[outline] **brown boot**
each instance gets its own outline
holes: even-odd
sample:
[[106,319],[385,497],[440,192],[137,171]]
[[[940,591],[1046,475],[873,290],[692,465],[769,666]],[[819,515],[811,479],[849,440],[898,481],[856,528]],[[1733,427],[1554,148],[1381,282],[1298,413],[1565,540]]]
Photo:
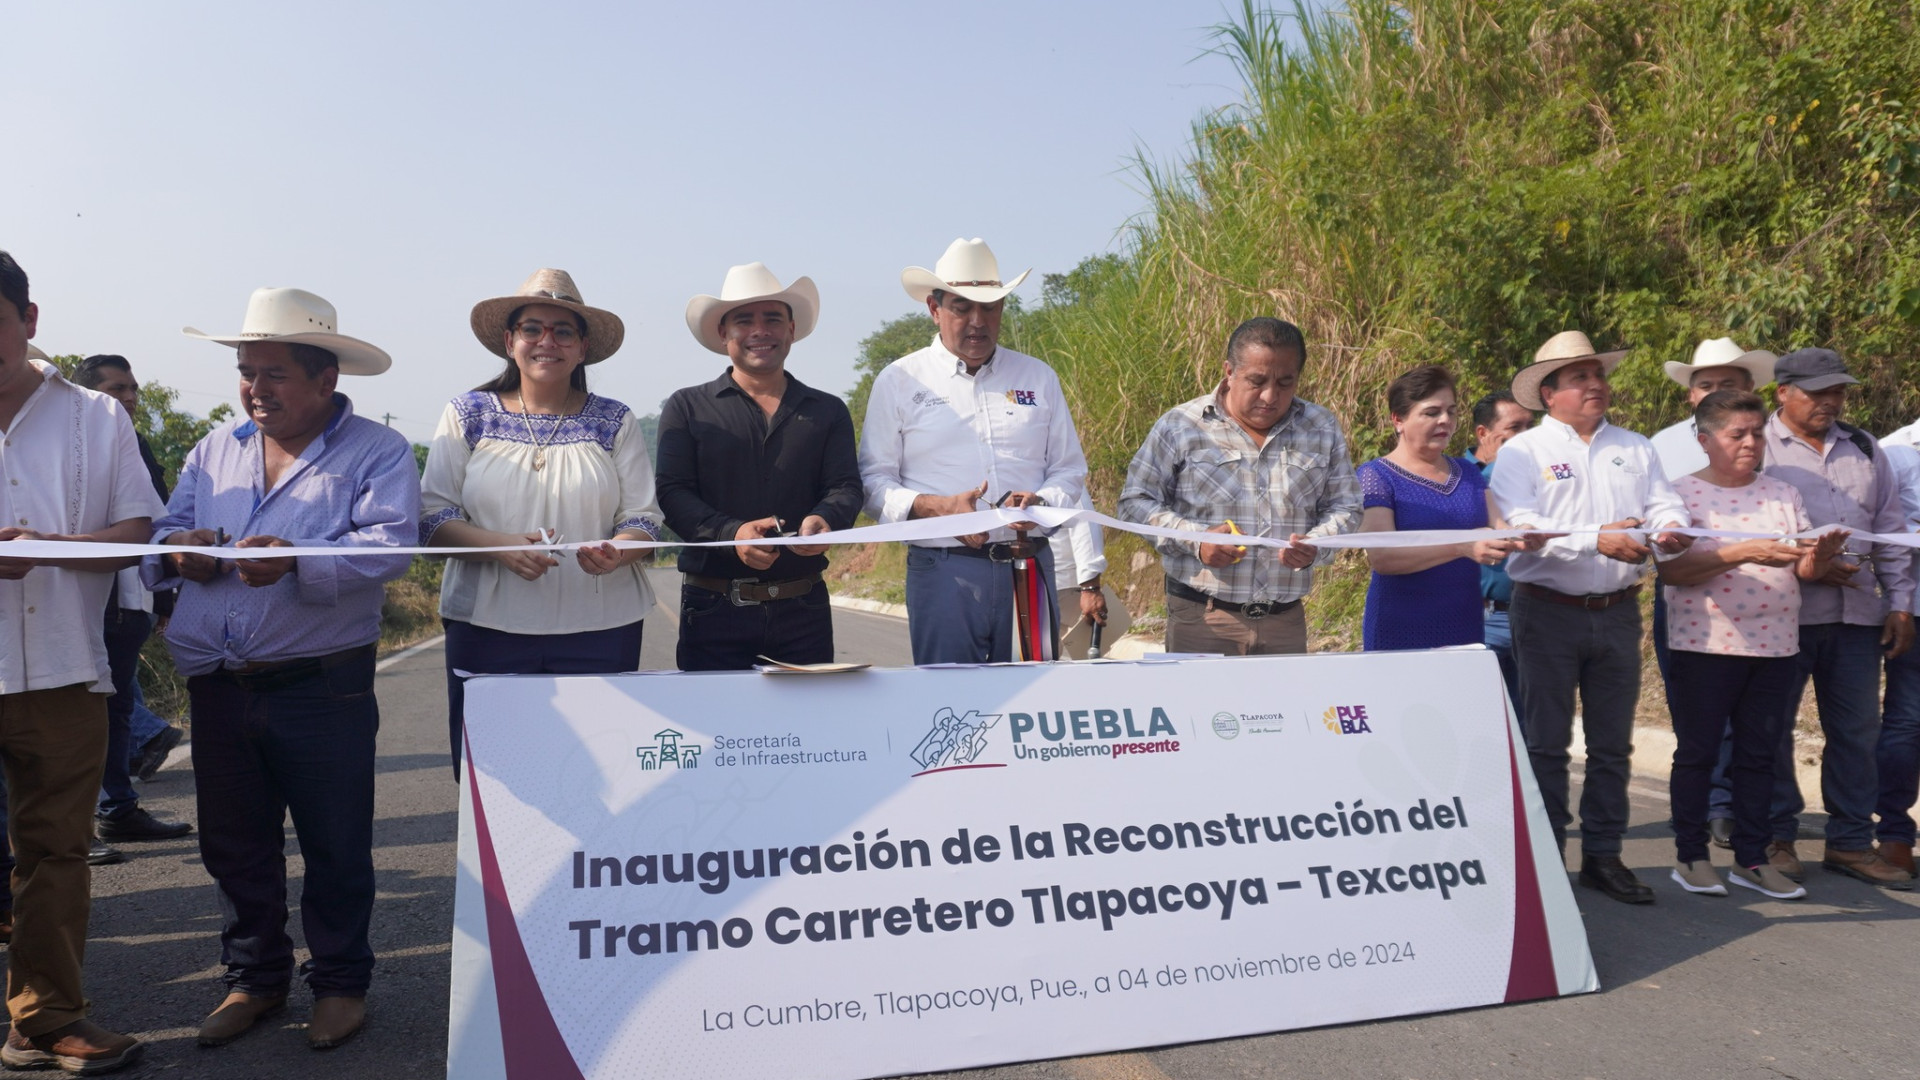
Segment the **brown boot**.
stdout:
[[1844,874],[1880,887],[1897,890],[1910,890],[1913,886],[1913,874],[1894,866],[1873,850],[1841,851],[1828,846],[1825,851],[1822,865],[1826,870]]
[[286,995],[253,995],[233,990],[204,1021],[198,1033],[199,1045],[207,1047],[221,1046],[232,1041],[248,1031],[259,1021],[277,1013],[285,1007]]
[[110,1072],[130,1064],[140,1056],[144,1045],[132,1037],[105,1030],[85,1018],[36,1036],[23,1036],[16,1027],[10,1030],[4,1045],[0,1050],[0,1061],[12,1069],[20,1070],[56,1067],[66,1072],[88,1075]]
[[360,1031],[365,1021],[365,1001],[363,997],[330,996],[316,999],[307,1034],[310,1047],[317,1050],[329,1049],[345,1043]]
[[1797,855],[1793,841],[1776,840],[1769,843],[1766,849],[1768,863],[1788,879],[1795,882],[1803,882],[1805,875],[1804,865]]
[[1913,851],[1914,846],[1911,842],[1883,841],[1878,844],[1878,852],[1881,858],[1896,868],[1904,871],[1911,877],[1915,876],[1916,870]]

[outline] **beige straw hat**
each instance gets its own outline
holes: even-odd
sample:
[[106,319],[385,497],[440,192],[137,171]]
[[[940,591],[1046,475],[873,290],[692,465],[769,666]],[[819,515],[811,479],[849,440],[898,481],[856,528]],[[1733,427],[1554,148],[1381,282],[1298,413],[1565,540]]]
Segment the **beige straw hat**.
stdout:
[[30,359],[36,359],[45,362],[50,362],[52,358],[45,352],[30,343],[27,350],[27,357]]
[[587,364],[598,363],[618,351],[624,339],[624,323],[610,311],[585,305],[570,275],[562,270],[543,268],[530,275],[514,294],[480,301],[471,311],[470,326],[478,339],[491,353],[510,360],[505,344],[508,319],[515,309],[534,303],[552,304],[574,312],[586,325]]
[[981,238],[953,240],[932,271],[919,267],[908,267],[901,275],[903,287],[914,300],[923,302],[936,290],[950,292],[976,302],[991,303],[1007,296],[1025,280],[1032,270],[1024,271],[1009,282],[1002,282],[997,260],[988,245]]
[[313,292],[292,288],[264,287],[255,290],[250,297],[241,330],[235,335],[209,335],[187,326],[182,334],[236,348],[245,342],[266,341],[313,345],[335,354],[341,375],[378,375],[391,367],[390,355],[370,343],[338,333],[335,306]]
[[819,303],[817,288],[809,277],[802,276],[785,288],[762,262],[754,262],[729,268],[719,296],[698,295],[689,302],[686,311],[686,323],[698,342],[711,351],[724,354],[727,350],[720,324],[726,313],[743,305],[763,301],[781,301],[791,309],[795,341],[808,337],[816,325]]
[[1691,387],[1691,377],[1695,372],[1709,368],[1733,366],[1747,370],[1756,390],[1774,381],[1774,366],[1779,357],[1775,353],[1765,350],[1742,350],[1730,337],[1703,340],[1694,350],[1692,363],[1669,361],[1663,365],[1667,376],[1684,387]]
[[1610,374],[1629,350],[1619,350],[1602,353],[1596,351],[1585,334],[1574,329],[1554,335],[1536,351],[1534,362],[1518,372],[1512,380],[1511,391],[1517,403],[1530,410],[1541,411],[1546,408],[1539,391],[1542,381],[1554,372],[1572,364],[1590,360],[1600,360],[1603,371]]

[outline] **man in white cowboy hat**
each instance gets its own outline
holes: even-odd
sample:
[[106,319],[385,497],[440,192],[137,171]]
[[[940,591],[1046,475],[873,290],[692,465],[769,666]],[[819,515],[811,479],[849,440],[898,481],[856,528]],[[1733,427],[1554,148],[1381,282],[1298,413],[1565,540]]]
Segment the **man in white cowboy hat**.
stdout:
[[[1730,338],[1705,339],[1695,348],[1691,363],[1669,361],[1664,364],[1665,374],[1687,390],[1687,416],[1650,437],[1666,478],[1672,482],[1707,467],[1707,457],[1700,443],[1691,411],[1710,394],[1720,390],[1753,391],[1772,382],[1776,354],[1766,350],[1744,350]],[[1730,849],[1732,837],[1732,794],[1727,775],[1732,750],[1730,725],[1712,779],[1709,812],[1709,835],[1717,846]],[[1657,663],[1663,682],[1668,678],[1668,653],[1664,589],[1654,589],[1652,631]]]
[[[1914,873],[1876,848],[1874,815],[1882,793],[1877,754],[1882,722],[1879,682],[1883,660],[1897,660],[1913,646],[1914,550],[1865,540],[1856,534],[1892,535],[1906,531],[1907,517],[1893,465],[1870,434],[1843,421],[1848,387],[1858,384],[1837,352],[1809,347],[1785,354],[1775,365],[1778,407],[1765,426],[1765,474],[1798,488],[1814,529],[1840,524],[1856,535],[1825,580],[1801,583],[1799,685],[1782,709],[1795,716],[1808,679],[1814,684],[1825,741],[1820,787],[1827,814],[1823,867],[1885,888],[1911,889]],[[1793,765],[1792,723],[1786,724],[1776,758],[1769,863],[1796,881],[1803,870],[1795,845],[1803,802]],[[1880,838],[1898,845],[1897,818]]]
[[81,542],[143,543],[162,507],[150,484],[127,415],[111,398],[70,384],[52,364],[29,357],[38,317],[26,274],[8,252],[0,251],[0,471],[8,480],[0,486],[0,762],[14,810],[10,828],[17,856],[6,998],[12,1021],[0,1057],[12,1069],[57,1066],[71,1071],[104,1072],[134,1061],[143,1045],[90,1022],[82,975],[90,903],[88,855],[108,738],[107,704],[113,685],[102,629],[114,575],[128,560],[45,561],[3,557],[9,541],[45,539]]
[[377,375],[391,365],[384,350],[338,332],[334,305],[303,289],[261,288],[252,294],[240,332],[228,335],[185,334],[237,349],[241,415],[210,432],[187,454],[165,515],[154,523],[154,543],[262,551],[289,546],[366,550],[368,554],[226,560],[188,551],[145,559],[142,573],[150,587],[181,590],[166,636],[175,664],[188,679],[201,854],[220,897],[222,957],[228,994],[199,1030],[202,1045],[223,1045],[284,1005],[295,967],[287,920],[284,816],[292,813],[306,866],[300,907],[309,959],[300,968],[316,1000],[306,1036],[315,1049],[336,1046],[360,1030],[374,959],[368,936],[375,886],[371,853],[377,708],[372,677],[386,582],[405,573],[411,558],[378,549],[412,544],[418,529],[419,483],[411,446],[399,432],[356,414],[349,399],[335,389],[340,374]]
[[696,295],[686,307],[687,326],[701,346],[728,357],[731,365],[711,382],[679,390],[662,406],[656,479],[658,499],[668,527],[686,541],[735,540],[735,548],[683,548],[678,564],[683,577],[677,663],[682,670],[747,669],[761,656],[787,663],[825,663],[834,660],[831,609],[822,575],[827,565],[824,546],[753,544],[758,538],[794,533],[805,536],[851,527],[863,504],[851,415],[839,397],[807,386],[785,369],[789,350],[816,325],[819,303],[814,282],[802,276],[786,287],[760,262],[731,267],[718,296]]
[[[996,258],[983,239],[955,239],[931,271],[911,266],[900,277],[908,296],[925,303],[938,331],[929,346],[889,364],[874,380],[858,451],[868,513],[882,523],[967,513],[990,506],[1076,505],[1084,489],[1087,465],[1057,376],[1043,361],[998,345],[1006,298],[1031,271],[1003,282]],[[908,554],[907,589],[909,628],[915,663],[1006,661],[1014,657],[1015,581],[1045,592],[1048,626],[1031,626],[1022,651],[1050,649],[1057,631],[1049,540],[1029,528],[1000,529],[987,533],[913,542]],[[1017,579],[1007,564],[1037,565],[1038,573]]]
[[1511,382],[1517,404],[1547,413],[1538,426],[1505,442],[1489,490],[1512,528],[1569,534],[1533,552],[1515,552],[1507,561],[1515,585],[1510,612],[1529,755],[1558,843],[1570,821],[1569,754],[1577,690],[1588,756],[1580,808],[1582,847],[1581,883],[1627,903],[1651,903],[1654,895],[1619,858],[1627,819],[1633,719],[1640,689],[1641,623],[1637,595],[1649,550],[1642,537],[1664,552],[1678,552],[1690,545],[1690,539],[1667,530],[1689,526],[1689,514],[1663,473],[1650,440],[1606,421],[1612,392],[1607,378],[1626,351],[1598,352],[1579,330],[1552,336]]

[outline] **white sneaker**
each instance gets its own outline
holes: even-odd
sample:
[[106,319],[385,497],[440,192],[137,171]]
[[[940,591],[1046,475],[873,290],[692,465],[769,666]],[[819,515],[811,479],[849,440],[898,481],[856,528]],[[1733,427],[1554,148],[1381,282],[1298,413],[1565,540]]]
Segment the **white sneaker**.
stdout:
[[1733,867],[1729,874],[1729,880],[1734,884],[1760,893],[1773,899],[1794,900],[1807,896],[1805,888],[1786,877],[1779,869],[1768,863],[1753,868]]
[[1671,879],[1688,892],[1703,895],[1726,896],[1728,891],[1707,859],[1689,862],[1680,862],[1671,872]]

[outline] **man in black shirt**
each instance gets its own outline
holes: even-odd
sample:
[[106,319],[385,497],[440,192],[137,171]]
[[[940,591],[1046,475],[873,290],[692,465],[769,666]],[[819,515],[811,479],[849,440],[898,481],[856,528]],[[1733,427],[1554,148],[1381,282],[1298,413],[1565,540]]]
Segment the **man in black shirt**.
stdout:
[[688,326],[702,346],[730,357],[731,367],[710,383],[679,390],[663,405],[656,476],[658,499],[668,527],[686,541],[734,540],[733,548],[684,548],[678,566],[684,577],[677,662],[682,670],[746,669],[760,656],[794,664],[834,660],[831,614],[823,576],[826,546],[753,544],[773,534],[810,536],[851,526],[864,501],[850,415],[841,399],[803,384],[784,370],[791,345],[812,331],[818,312],[817,290],[806,276],[784,289],[762,263],[732,267],[719,296],[696,296],[686,309]]

